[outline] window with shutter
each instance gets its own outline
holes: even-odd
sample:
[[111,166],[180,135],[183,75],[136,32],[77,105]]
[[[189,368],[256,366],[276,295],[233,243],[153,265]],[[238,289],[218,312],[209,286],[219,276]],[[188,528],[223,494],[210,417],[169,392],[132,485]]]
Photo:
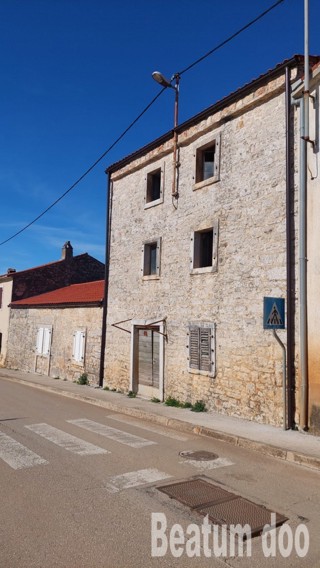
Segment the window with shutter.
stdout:
[[45,356],[49,356],[50,354],[51,340],[52,331],[51,327],[48,327],[40,326],[37,331],[36,344],[36,353],[39,355]]
[[3,293],[3,289],[4,288],[0,287],[0,310],[2,307],[2,301]]
[[84,362],[85,348],[85,341],[86,335],[85,331],[79,331],[79,330],[73,333],[73,352],[72,357],[76,362],[80,364]]
[[44,332],[44,328],[43,327],[39,327],[37,332],[36,347],[37,354],[42,354],[43,336]]
[[209,324],[190,324],[189,327],[189,371],[212,376],[215,376],[215,328],[214,324]]

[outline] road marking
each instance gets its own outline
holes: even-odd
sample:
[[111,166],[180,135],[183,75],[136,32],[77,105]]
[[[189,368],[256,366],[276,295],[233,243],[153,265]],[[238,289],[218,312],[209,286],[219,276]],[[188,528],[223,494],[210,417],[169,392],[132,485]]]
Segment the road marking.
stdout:
[[12,438],[0,432],[0,458],[8,464],[12,468],[16,470],[20,469],[29,468],[38,465],[47,464],[48,462],[44,459],[21,444]]
[[115,415],[108,415],[107,418],[132,426],[134,426],[144,430],[150,431],[163,436],[180,441],[187,441],[189,438],[170,432],[165,428],[160,426],[156,426],[151,424],[146,426],[141,425],[140,421],[134,418],[126,419],[114,416]]
[[49,425],[45,423],[39,423],[41,424],[27,425],[25,427],[46,439],[70,452],[80,455],[84,455],[105,454],[110,453],[109,451],[85,441]]
[[231,461],[226,458],[216,458],[218,459],[201,461],[189,459],[184,459],[178,462],[181,464],[187,464],[195,467],[202,470],[210,470],[218,468],[223,467],[234,465],[234,462]]
[[145,446],[152,445],[156,444],[156,442],[148,440],[120,430],[107,426],[103,424],[92,421],[88,419],[78,419],[74,420],[68,420],[67,422],[103,436],[134,448],[141,448]]
[[112,493],[116,493],[122,490],[136,487],[147,484],[156,482],[172,477],[172,476],[166,473],[154,468],[149,468],[126,473],[111,477],[105,486],[108,492]]

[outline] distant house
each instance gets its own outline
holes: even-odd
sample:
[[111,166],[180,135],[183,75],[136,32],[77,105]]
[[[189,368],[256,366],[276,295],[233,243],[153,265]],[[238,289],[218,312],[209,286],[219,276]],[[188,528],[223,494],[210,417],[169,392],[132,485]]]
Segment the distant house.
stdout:
[[8,340],[7,367],[37,373],[69,380],[77,380],[81,374],[86,373],[91,383],[98,383],[100,365],[102,310],[104,289],[104,280],[79,284],[75,284],[46,293],[10,303],[10,320]]
[[[178,126],[173,137],[172,130],[108,168],[110,205],[110,254],[105,379],[108,385],[162,400],[170,396],[185,402],[203,400],[210,409],[260,422],[320,431],[320,234],[319,119],[320,57],[310,57],[310,90],[304,95],[304,57],[297,54]],[[287,352],[287,377],[283,376],[283,352],[271,331],[263,328],[263,297],[286,299],[286,330],[278,332]],[[304,110],[306,95],[309,105],[308,132]]]
[[74,284],[94,281],[104,279],[104,264],[98,260],[86,253],[75,256],[73,256],[73,247],[68,240],[62,248],[62,255],[60,260],[25,270],[21,271],[17,271],[10,267],[5,275],[0,275],[0,366],[4,366],[6,362],[7,344],[10,313],[9,303],[31,297],[63,287]]

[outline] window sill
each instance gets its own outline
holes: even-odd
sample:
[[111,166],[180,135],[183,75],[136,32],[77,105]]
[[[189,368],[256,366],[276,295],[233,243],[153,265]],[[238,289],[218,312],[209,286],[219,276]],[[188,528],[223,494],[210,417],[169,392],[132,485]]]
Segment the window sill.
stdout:
[[215,373],[201,370],[196,369],[188,367],[188,372],[191,374],[199,375],[203,376],[207,376],[211,378],[213,378],[215,377]]
[[195,268],[191,268],[190,270],[190,274],[193,275],[202,274],[206,274],[215,273],[217,270],[218,269],[214,266],[208,266],[210,267]]
[[160,276],[158,275],[144,275],[142,278],[143,281],[154,280],[159,280],[160,278]]
[[144,208],[145,210],[158,205],[162,203],[163,203],[163,197],[160,197],[159,199],[149,202],[145,203]]
[[217,175],[209,178],[200,182],[195,183],[193,186],[193,191],[200,189],[207,186],[215,183],[219,181],[220,177]]

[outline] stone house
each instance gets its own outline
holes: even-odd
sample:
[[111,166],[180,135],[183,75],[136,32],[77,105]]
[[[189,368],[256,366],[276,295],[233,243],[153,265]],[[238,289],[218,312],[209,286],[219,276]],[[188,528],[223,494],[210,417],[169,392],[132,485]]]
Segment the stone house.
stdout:
[[98,383],[99,378],[101,346],[102,310],[104,291],[104,280],[100,280],[81,284],[75,284],[43,294],[20,300],[11,303],[7,359],[7,368],[17,369],[69,380],[76,380],[85,373],[91,383]]
[[104,279],[104,274],[105,268],[103,263],[86,253],[73,256],[73,247],[68,240],[62,248],[62,255],[60,260],[43,265],[20,271],[10,268],[5,275],[0,275],[0,366],[6,366],[6,361],[7,345],[9,329],[10,311],[9,304],[15,301],[34,296],[73,284],[87,282]]
[[[183,402],[203,400],[209,409],[259,422],[320,431],[320,306],[319,302],[320,274],[320,243],[319,109],[320,57],[310,57],[309,136],[303,136],[304,96],[304,56],[294,56],[177,127],[175,133],[171,131],[108,168],[109,222],[109,266],[105,366],[105,380],[108,385],[162,400],[171,396]],[[283,351],[271,331],[263,328],[263,302],[265,297],[286,299],[286,329],[277,333],[287,355],[286,373],[283,373]],[[308,258],[306,268],[307,296],[303,296],[300,256]],[[302,343],[301,321],[304,316],[308,322],[306,342]],[[307,253],[301,255],[300,245],[305,230]],[[301,349],[306,352],[307,376]],[[306,211],[307,224],[304,229],[302,220]],[[176,143],[177,162],[173,162]],[[301,307],[305,300],[306,312]]]

